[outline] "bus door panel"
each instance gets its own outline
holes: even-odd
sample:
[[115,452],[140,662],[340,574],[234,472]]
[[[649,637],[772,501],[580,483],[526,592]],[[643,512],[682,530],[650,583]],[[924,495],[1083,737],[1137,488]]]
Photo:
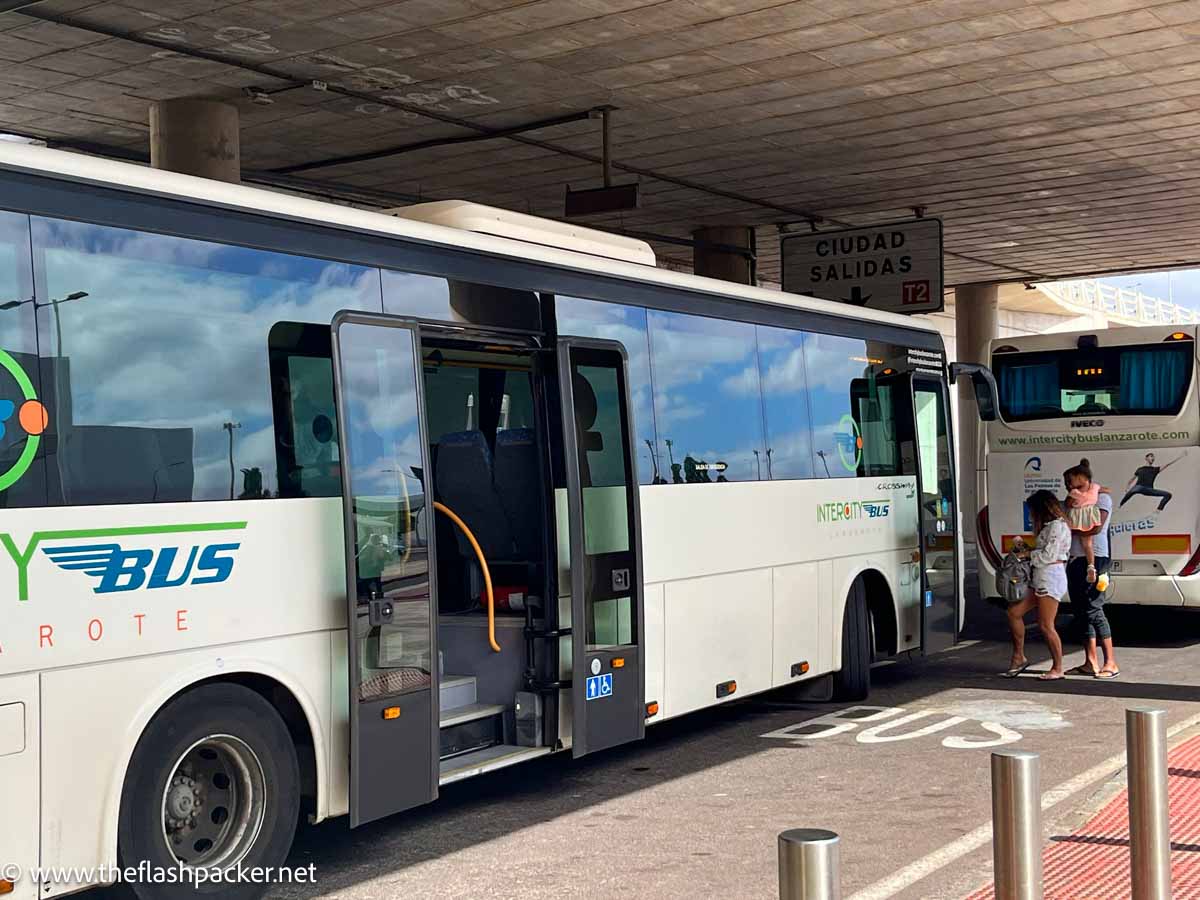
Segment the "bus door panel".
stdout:
[[572,750],[575,757],[644,737],[646,711],[645,704],[644,614],[638,483],[634,458],[632,413],[625,349],[617,342],[570,338],[558,342],[559,393],[561,398],[569,532],[572,660]]
[[439,687],[432,507],[426,500],[425,472],[430,472],[420,360],[420,333],[415,323],[400,318],[344,311],[334,318],[332,340],[346,544],[350,744],[350,814],[353,827],[436,799],[438,781]]
[[949,648],[956,643],[959,625],[957,552],[958,536],[958,516],[955,471],[948,411],[948,396],[944,380],[915,373],[912,377],[912,409],[916,454],[921,544],[922,591],[920,599],[923,653],[930,654]]

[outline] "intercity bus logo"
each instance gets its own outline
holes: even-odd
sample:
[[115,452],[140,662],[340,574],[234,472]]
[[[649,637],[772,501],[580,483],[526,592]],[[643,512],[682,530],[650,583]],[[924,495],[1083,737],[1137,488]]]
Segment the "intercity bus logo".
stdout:
[[854,520],[887,518],[890,514],[890,506],[892,501],[887,499],[878,500],[829,502],[817,505],[817,523],[828,523]]
[[0,440],[5,436],[9,420],[16,411],[18,423],[26,435],[24,449],[7,470],[0,471],[0,491],[5,490],[20,479],[32,464],[41,441],[41,436],[48,426],[48,414],[44,405],[38,400],[31,380],[12,355],[0,348],[0,365],[15,381],[22,394],[22,401],[19,408],[9,399],[0,399]]
[[[44,544],[43,553],[64,571],[79,571],[99,580],[92,591],[99,594],[225,582],[232,573],[239,542],[185,544],[154,549],[124,545],[111,539],[244,530],[247,522],[209,523],[35,532],[23,550],[19,550],[10,533],[0,533],[0,541],[17,567],[17,593],[19,602],[29,600],[28,568],[39,545]],[[110,539],[101,543],[89,543],[93,539]],[[184,559],[181,568],[176,562]]]
[[845,469],[851,472],[856,472],[862,461],[863,448],[864,444],[858,424],[852,415],[846,414],[841,417],[838,425],[838,429],[845,429],[835,434],[838,456],[841,463]]

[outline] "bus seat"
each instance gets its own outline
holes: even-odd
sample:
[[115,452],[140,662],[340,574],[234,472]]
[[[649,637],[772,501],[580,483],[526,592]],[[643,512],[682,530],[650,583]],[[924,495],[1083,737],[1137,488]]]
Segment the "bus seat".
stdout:
[[[439,440],[435,473],[437,498],[459,516],[471,530],[488,560],[510,560],[514,558],[513,536],[503,506],[493,484],[493,460],[484,435],[479,430],[447,433]],[[474,553],[465,536],[456,528],[458,548],[467,559],[474,559]]]
[[542,523],[544,516],[542,508],[540,485],[541,475],[534,429],[529,428],[514,428],[498,432],[496,442],[494,482],[496,491],[507,515],[512,531],[517,553],[522,559],[531,561],[542,557]]

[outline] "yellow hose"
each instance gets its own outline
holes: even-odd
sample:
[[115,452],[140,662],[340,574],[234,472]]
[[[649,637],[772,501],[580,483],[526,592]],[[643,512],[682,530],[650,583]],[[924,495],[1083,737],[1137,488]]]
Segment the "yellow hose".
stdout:
[[404,555],[401,561],[401,575],[407,574],[407,565],[411,556],[412,548],[412,542],[413,523],[411,509],[411,501],[407,486],[407,480],[401,470],[399,474],[404,497],[404,509],[405,519],[404,523],[405,547]]
[[491,648],[494,652],[501,653],[501,648],[495,639],[495,617],[493,587],[489,569],[483,553],[474,535],[462,519],[442,503],[434,501],[433,505],[435,509],[447,515],[462,531],[475,551],[482,570],[485,582],[487,598],[488,626],[488,640]]

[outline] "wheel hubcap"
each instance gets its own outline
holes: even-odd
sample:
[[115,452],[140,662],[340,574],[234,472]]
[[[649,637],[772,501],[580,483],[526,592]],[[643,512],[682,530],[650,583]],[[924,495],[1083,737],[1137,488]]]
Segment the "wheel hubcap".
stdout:
[[199,868],[228,868],[242,861],[256,841],[265,817],[265,778],[260,760],[246,742],[229,735],[213,735],[196,742],[177,761],[165,789],[162,802],[162,832],[168,850],[179,863]]

